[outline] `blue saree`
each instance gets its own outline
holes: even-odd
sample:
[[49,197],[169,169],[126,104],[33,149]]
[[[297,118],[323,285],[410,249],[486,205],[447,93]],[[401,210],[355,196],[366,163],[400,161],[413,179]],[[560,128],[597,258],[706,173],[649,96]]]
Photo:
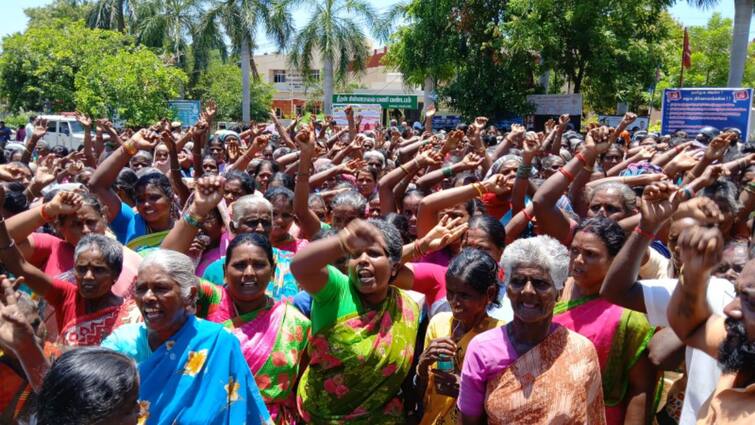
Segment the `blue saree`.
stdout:
[[242,354],[237,339],[220,325],[191,316],[173,338],[165,342],[146,360],[139,364],[140,380],[140,406],[139,425],[164,424],[273,424],[252,375]]

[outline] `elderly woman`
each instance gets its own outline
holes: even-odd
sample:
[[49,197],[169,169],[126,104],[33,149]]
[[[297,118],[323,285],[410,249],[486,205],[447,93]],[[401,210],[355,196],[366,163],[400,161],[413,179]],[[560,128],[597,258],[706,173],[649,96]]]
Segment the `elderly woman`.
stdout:
[[465,354],[457,406],[461,414],[461,423],[465,425],[488,423],[493,424],[525,423],[548,424],[555,422],[589,424],[604,424],[605,420],[598,359],[595,349],[590,341],[576,333],[552,323],[553,310],[559,290],[563,287],[568,271],[567,249],[551,237],[539,236],[533,238],[517,240],[505,249],[502,260],[505,271],[507,292],[514,310],[514,320],[505,326],[481,333],[471,341]]
[[[300,414],[306,423],[395,424],[406,423],[400,389],[412,366],[414,347],[419,325],[419,308],[409,295],[388,283],[398,270],[402,249],[401,237],[394,227],[380,220],[354,220],[335,236],[315,241],[297,253],[291,264],[291,270],[299,283],[313,298],[311,314],[312,334],[308,348],[310,363],[300,381],[297,400]],[[330,264],[345,254],[349,255],[348,276],[342,273]]]
[[24,278],[26,283],[34,292],[43,297],[55,309],[56,323],[59,330],[58,342],[63,345],[75,346],[82,345],[97,345],[116,328],[124,324],[137,322],[142,319],[132,300],[125,300],[112,292],[112,288],[121,272],[123,261],[123,247],[116,241],[102,235],[90,234],[80,240],[74,253],[74,273],[76,285],[52,277],[25,260],[8,233],[4,221],[0,220],[0,259],[8,270],[15,275]]
[[240,350],[238,340],[220,325],[196,318],[193,312],[197,293],[198,279],[195,275],[192,260],[184,254],[168,250],[156,250],[146,256],[140,266],[135,286],[135,301],[145,319],[144,323],[122,326],[101,344],[132,358],[138,363],[140,382],[140,424],[233,424],[244,423],[251,424],[272,423],[251,373]]
[[286,188],[271,188],[265,194],[265,198],[274,206],[273,219],[273,226],[270,233],[270,240],[274,247],[278,249],[295,253],[307,244],[307,240],[295,238],[290,232],[295,220],[293,208],[294,198],[294,192]]

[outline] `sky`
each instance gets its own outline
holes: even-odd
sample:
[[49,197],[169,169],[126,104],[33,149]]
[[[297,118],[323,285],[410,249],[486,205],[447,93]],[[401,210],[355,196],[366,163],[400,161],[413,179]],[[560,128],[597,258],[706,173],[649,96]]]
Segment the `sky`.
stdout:
[[[23,12],[24,8],[48,4],[53,0],[1,0],[0,5],[0,37],[17,32],[21,32],[26,28],[27,20],[26,16]],[[721,0],[718,6],[707,10],[703,10],[692,7],[682,0],[670,9],[672,15],[684,25],[689,26],[704,25],[714,12],[720,12],[723,17],[733,18],[734,12],[734,0]],[[370,2],[379,12],[383,12],[400,0],[374,0]],[[306,6],[293,13],[298,27],[305,23],[308,16]],[[274,45],[266,40],[261,39],[256,53],[272,52],[276,50]],[[755,18],[750,28],[750,39],[755,38]]]

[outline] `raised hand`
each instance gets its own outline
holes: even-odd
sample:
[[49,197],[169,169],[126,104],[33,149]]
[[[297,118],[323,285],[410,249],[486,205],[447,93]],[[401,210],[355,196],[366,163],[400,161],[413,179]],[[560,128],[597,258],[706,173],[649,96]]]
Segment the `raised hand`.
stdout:
[[133,136],[128,140],[133,142],[137,148],[137,149],[150,151],[153,150],[160,141],[160,139],[157,134],[146,129],[142,129],[132,135]]
[[463,158],[461,162],[466,169],[473,170],[477,169],[483,163],[484,159],[483,157],[474,153],[469,153]]
[[462,141],[464,137],[464,133],[460,130],[452,130],[448,135],[443,146],[442,151],[444,153],[450,152],[457,148]]
[[645,146],[647,147],[643,147],[637,155],[639,160],[642,161],[647,161],[651,159],[652,159],[656,152],[656,151],[655,147],[649,146]]
[[349,255],[357,256],[375,244],[380,246],[387,251],[387,245],[380,231],[366,221],[359,219],[354,219],[346,227],[339,232],[337,236],[340,240],[343,247],[347,250]]
[[704,156],[705,160],[711,161],[720,160],[730,145],[732,139],[736,138],[736,134],[732,132],[725,132],[727,133],[722,133],[717,136],[711,141],[706,150]]
[[47,132],[48,119],[40,118],[36,118],[34,125],[34,129],[32,135],[33,138],[38,139],[42,138]]
[[366,167],[367,163],[360,158],[356,158],[351,160],[346,163],[341,165],[343,172],[354,175],[356,174],[356,172],[362,168]]
[[717,267],[721,260],[724,244],[724,240],[720,230],[715,227],[705,227],[696,225],[685,228],[680,234],[677,241],[677,248],[680,254],[680,258],[684,273],[691,273],[694,275],[702,275],[707,274]]
[[723,221],[724,217],[715,201],[706,197],[695,197],[680,204],[673,213],[672,220],[679,220],[685,218],[691,218],[705,225],[717,224]]
[[507,177],[501,174],[494,174],[485,180],[481,183],[486,190],[486,192],[490,192],[498,195],[502,195],[511,192],[513,186],[515,175],[512,174],[511,176]]
[[588,132],[585,138],[585,148],[592,150],[597,154],[601,154],[607,151],[611,145],[610,136],[611,131],[608,127],[602,126],[604,127],[598,127],[593,129]]
[[526,132],[523,144],[524,151],[522,156],[526,158],[530,161],[539,154],[542,149],[542,142],[535,133],[531,132]]
[[200,217],[204,217],[210,213],[218,204],[223,199],[225,178],[221,176],[213,176],[200,177],[195,184],[194,197],[190,210],[190,214]]
[[344,114],[346,115],[347,119],[352,120],[354,116],[354,112],[352,107],[351,105],[347,105],[344,109]]
[[81,206],[83,202],[81,195],[73,192],[59,191],[50,202],[45,203],[43,207],[45,210],[45,215],[52,217],[57,217],[63,215],[67,215],[74,214]]
[[486,126],[488,122],[488,118],[483,116],[480,116],[476,117],[474,122],[473,125],[479,129],[483,129]]
[[626,112],[623,117],[621,122],[621,126],[626,127],[637,119],[637,115],[635,113],[631,112]]
[[552,119],[548,119],[545,123],[544,125],[546,133],[549,133],[554,130],[554,129],[556,125],[556,121]]
[[217,106],[215,101],[213,100],[207,100],[204,112],[206,119],[208,123],[213,121],[217,112]]
[[730,173],[728,169],[724,165],[720,164],[717,164],[706,167],[702,174],[698,179],[700,179],[702,186],[705,187],[712,185],[720,176],[728,176]]
[[28,171],[25,167],[12,163],[8,164],[0,164],[0,180],[11,182],[16,181],[22,181],[28,178]]
[[683,199],[683,192],[675,185],[667,181],[652,183],[644,188],[640,205],[641,219],[641,223],[640,227],[645,230],[655,232],[673,214],[677,206]]
[[[0,275],[0,346],[6,347],[15,351],[21,346],[26,343],[35,343],[35,337],[34,330],[27,316],[17,306],[18,296],[14,289],[14,282],[8,279],[6,275]],[[24,277],[19,277],[15,282],[16,285],[23,283]]]
[[41,187],[45,187],[54,181],[56,177],[55,173],[56,167],[56,163],[58,160],[55,155],[49,154],[38,160],[37,167],[33,178],[34,182]]
[[560,128],[562,132],[570,121],[570,117],[569,114],[564,114],[559,117],[558,122],[559,128]]
[[468,223],[462,221],[462,217],[451,219],[449,215],[444,215],[438,223],[422,238],[421,243],[425,252],[434,252],[439,250],[458,240],[465,233],[468,228]]
[[437,113],[436,108],[434,104],[430,105],[429,105],[426,110],[425,115],[426,118],[431,118]]
[[519,124],[511,124],[511,131],[508,136],[511,141],[518,143],[522,141],[526,132],[526,128]]
[[256,136],[249,147],[251,149],[255,151],[255,152],[259,152],[265,149],[271,139],[271,135],[267,134]]
[[427,145],[422,147],[427,149],[424,149],[417,158],[418,162],[421,167],[434,166],[438,166],[442,164],[443,160],[443,155],[439,152],[433,150],[431,145]]
[[75,119],[84,127],[88,129],[91,128],[92,124],[92,119],[88,117],[77,111],[74,115]]

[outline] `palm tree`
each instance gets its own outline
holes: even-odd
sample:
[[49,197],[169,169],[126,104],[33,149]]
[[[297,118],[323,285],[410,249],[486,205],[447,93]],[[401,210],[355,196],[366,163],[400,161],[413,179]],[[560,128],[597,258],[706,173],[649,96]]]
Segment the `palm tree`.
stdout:
[[211,44],[218,38],[221,28],[231,42],[232,50],[240,56],[242,75],[242,121],[249,121],[251,100],[250,95],[250,75],[253,68],[255,80],[259,78],[253,60],[252,53],[256,46],[256,30],[261,29],[272,39],[278,48],[282,50],[286,47],[289,37],[294,32],[293,19],[290,12],[291,0],[222,0],[214,3],[205,13],[196,29],[197,38],[196,42],[200,45]]
[[[742,83],[746,59],[748,54],[749,32],[752,16],[754,11],[753,6],[753,0],[734,0],[735,15],[734,16],[734,23],[730,53],[728,83],[728,87],[740,87]],[[719,4],[720,0],[688,0],[688,3],[704,9],[714,7]]]
[[306,74],[311,68],[314,53],[318,53],[322,59],[323,65],[324,114],[328,115],[332,114],[332,100],[334,80],[343,81],[347,79],[349,72],[356,72],[364,70],[369,53],[368,40],[364,28],[374,32],[378,28],[376,15],[369,3],[363,0],[310,0],[314,9],[308,22],[294,37],[289,57],[292,66]]
[[183,69],[187,68],[187,55],[196,23],[200,15],[201,5],[199,0],[147,0],[139,4],[137,8],[139,19],[136,23],[135,33],[138,43],[155,48],[162,48],[173,57],[171,62]]
[[94,28],[99,28],[116,30],[122,32],[126,32],[134,16],[135,3],[139,1],[131,0],[96,0],[87,19],[88,26]]

